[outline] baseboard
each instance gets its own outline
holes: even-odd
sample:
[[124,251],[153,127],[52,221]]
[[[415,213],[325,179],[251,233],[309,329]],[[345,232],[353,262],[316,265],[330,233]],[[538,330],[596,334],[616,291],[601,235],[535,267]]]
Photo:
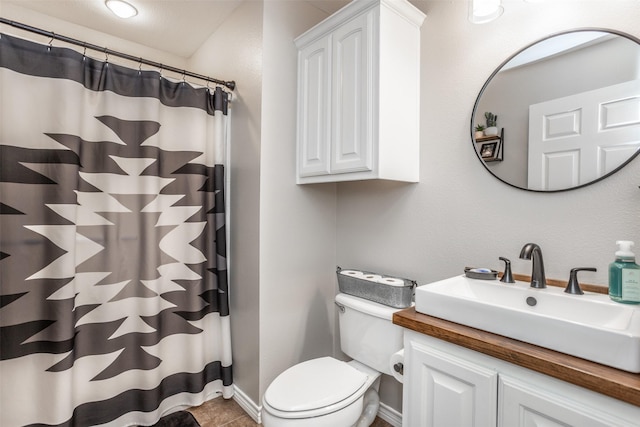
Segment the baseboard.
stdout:
[[238,404],[256,423],[261,424],[261,415],[262,407],[254,402],[240,389],[234,385],[234,394],[233,398]]
[[379,408],[378,413],[378,417],[395,427],[402,427],[402,414],[389,406],[381,402]]

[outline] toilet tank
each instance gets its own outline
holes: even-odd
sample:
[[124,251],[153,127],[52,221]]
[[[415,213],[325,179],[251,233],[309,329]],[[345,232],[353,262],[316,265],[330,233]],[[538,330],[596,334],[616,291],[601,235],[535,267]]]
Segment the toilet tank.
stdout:
[[391,355],[403,348],[403,328],[392,323],[392,314],[402,309],[390,307],[346,294],[341,293],[336,296],[335,300],[339,308],[339,322],[341,346],[342,351],[350,357],[374,369],[379,372],[391,375],[390,362]]

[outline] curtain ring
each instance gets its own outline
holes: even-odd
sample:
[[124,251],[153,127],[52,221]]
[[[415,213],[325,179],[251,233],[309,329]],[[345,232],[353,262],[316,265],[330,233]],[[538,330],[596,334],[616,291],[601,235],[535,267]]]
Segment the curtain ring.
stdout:
[[160,64],[159,71],[159,78],[162,79],[163,65],[164,64]]
[[87,50],[86,43],[83,43],[83,60],[87,59],[86,58],[86,52]]
[[55,33],[52,32],[51,34],[52,34],[48,44],[48,50],[50,51],[52,47],[52,44],[55,38]]
[[105,56],[105,62],[108,63],[109,59],[109,55],[108,50],[105,46],[104,52]]

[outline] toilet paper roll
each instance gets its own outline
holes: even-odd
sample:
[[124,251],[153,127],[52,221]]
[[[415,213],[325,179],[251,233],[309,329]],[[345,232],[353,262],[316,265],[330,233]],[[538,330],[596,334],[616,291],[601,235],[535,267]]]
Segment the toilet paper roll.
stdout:
[[340,273],[341,274],[346,276],[355,277],[362,279],[364,277],[364,273],[360,271],[352,270],[341,270]]
[[404,367],[404,348],[391,356],[390,361],[390,368],[392,375],[398,382],[403,383],[403,374],[402,374]]
[[381,278],[382,280],[382,276],[377,274],[364,274],[362,278],[366,280],[374,282],[378,282]]
[[404,280],[396,278],[390,277],[384,277],[380,279],[379,278],[378,282],[386,285],[401,287],[405,284]]

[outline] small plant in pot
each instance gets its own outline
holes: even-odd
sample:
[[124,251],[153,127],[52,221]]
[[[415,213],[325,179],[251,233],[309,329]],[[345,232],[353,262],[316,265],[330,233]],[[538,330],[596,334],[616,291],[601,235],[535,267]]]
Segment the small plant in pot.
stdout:
[[493,136],[498,135],[497,122],[497,116],[490,112],[485,112],[486,128],[484,131],[484,135],[489,136]]
[[484,135],[485,126],[480,124],[478,124],[475,128],[475,133],[474,135],[476,139],[479,138],[483,137]]

